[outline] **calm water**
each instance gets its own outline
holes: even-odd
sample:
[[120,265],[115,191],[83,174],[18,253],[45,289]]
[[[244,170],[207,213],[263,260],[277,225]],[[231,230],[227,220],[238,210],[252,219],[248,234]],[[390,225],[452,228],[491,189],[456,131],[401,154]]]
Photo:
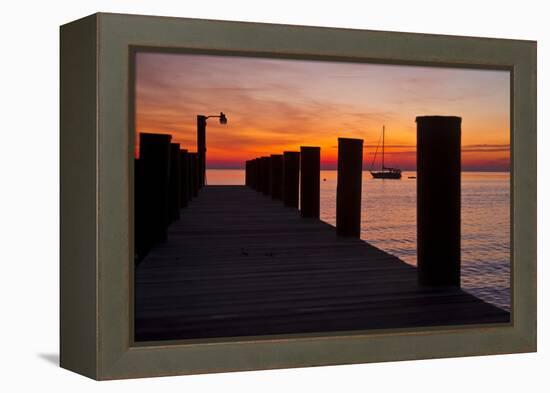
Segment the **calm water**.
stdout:
[[[492,172],[462,172],[462,235],[461,239],[462,287],[469,292],[508,311],[510,307],[510,178],[508,173]],[[363,173],[363,190],[361,238],[411,264],[416,266],[416,180],[407,176],[415,176],[415,172],[403,172],[403,180],[373,180],[368,172]],[[321,171],[321,219],[335,226],[337,171]],[[244,170],[209,170],[207,174],[208,184],[244,184]]]

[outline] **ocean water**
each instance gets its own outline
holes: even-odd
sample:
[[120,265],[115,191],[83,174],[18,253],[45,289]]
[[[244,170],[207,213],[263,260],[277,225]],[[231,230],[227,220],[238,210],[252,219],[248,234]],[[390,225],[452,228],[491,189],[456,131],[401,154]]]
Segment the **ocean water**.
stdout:
[[[467,291],[503,309],[510,310],[510,173],[494,172],[463,172],[461,182],[462,196],[461,249],[461,286]],[[390,180],[372,179],[368,172],[363,172],[361,238],[412,265],[416,265],[416,180],[407,177],[417,175],[413,172],[404,172],[402,180]],[[321,171],[321,220],[336,225],[336,191],[337,171]],[[244,184],[244,170],[207,170],[207,184]]]

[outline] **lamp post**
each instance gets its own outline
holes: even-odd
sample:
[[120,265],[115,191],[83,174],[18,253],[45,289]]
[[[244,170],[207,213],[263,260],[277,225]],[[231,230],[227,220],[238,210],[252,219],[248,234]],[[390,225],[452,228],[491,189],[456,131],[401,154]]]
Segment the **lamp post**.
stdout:
[[227,119],[224,113],[221,111],[219,115],[197,115],[197,148],[199,168],[199,188],[202,188],[205,184],[206,177],[205,174],[206,152],[206,119],[215,117],[219,119],[220,124],[227,124]]

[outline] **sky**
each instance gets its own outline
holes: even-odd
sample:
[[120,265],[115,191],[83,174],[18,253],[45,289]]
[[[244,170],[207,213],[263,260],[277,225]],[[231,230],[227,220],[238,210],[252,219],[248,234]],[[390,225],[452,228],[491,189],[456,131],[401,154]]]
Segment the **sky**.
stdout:
[[[196,116],[225,113],[229,122],[222,126],[216,118],[208,119],[206,134],[207,146],[207,168],[243,168],[246,160],[261,156],[299,150],[300,146],[321,146],[322,169],[336,169],[338,136],[364,139],[364,168],[369,169],[381,134],[382,126],[386,127],[386,165],[414,171],[416,158],[416,115],[449,115],[462,117],[462,170],[487,171],[508,171],[510,164],[510,76],[508,71],[390,65],[207,55],[139,52],[136,57],[135,116],[137,145],[139,132],[170,133],[174,141],[190,151],[196,151]],[[375,167],[382,164],[377,160]]]

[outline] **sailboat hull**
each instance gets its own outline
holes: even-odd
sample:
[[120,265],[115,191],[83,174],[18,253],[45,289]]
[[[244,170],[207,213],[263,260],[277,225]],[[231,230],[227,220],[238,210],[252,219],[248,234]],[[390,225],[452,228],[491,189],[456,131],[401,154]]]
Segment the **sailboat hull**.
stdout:
[[401,171],[370,171],[372,177],[376,179],[401,179],[402,175],[401,176]]

